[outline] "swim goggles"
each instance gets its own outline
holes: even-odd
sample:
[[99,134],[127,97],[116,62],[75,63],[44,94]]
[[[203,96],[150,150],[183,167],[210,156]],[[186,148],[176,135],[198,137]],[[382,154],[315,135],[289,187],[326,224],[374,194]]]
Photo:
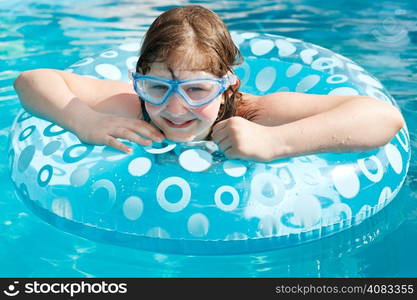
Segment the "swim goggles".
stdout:
[[131,71],[130,76],[133,81],[134,88],[137,94],[145,101],[153,105],[161,105],[174,93],[179,94],[190,107],[198,107],[207,104],[216,98],[230,86],[236,83],[237,79],[236,75],[229,73],[220,78],[201,78],[182,80],[173,80],[151,76],[144,75]]

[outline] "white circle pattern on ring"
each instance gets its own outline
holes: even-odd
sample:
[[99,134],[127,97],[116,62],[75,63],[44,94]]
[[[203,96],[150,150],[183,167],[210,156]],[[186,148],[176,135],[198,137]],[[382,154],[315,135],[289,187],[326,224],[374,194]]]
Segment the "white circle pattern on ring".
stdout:
[[69,200],[66,198],[60,197],[54,199],[51,204],[51,210],[57,215],[67,219],[72,219],[72,213],[73,215],[71,204]]
[[134,69],[135,69],[138,58],[139,57],[133,56],[126,59],[126,65],[129,70]]
[[239,34],[235,32],[233,32],[232,31],[231,36],[236,46],[239,47],[239,46],[245,39]]
[[[168,177],[159,184],[156,192],[157,200],[160,206],[165,210],[169,212],[178,212],[184,209],[188,205],[191,198],[191,189],[187,181],[180,177]],[[168,187],[173,185],[177,185],[182,191],[182,195],[181,199],[177,202],[169,202],[166,198],[165,193]]]
[[307,64],[311,64],[313,60],[313,57],[319,52],[315,49],[306,49],[301,51],[300,56],[303,62]]
[[382,164],[378,158],[374,155],[366,159],[372,160],[376,165],[377,169],[376,173],[371,173],[367,167],[365,163],[365,158],[359,159],[357,162],[361,170],[368,179],[374,182],[378,182],[382,179],[383,175],[383,168]]
[[365,70],[361,67],[355,64],[351,63],[347,63],[346,66],[351,69],[359,71],[363,71]]
[[109,64],[100,64],[95,66],[95,71],[100,75],[107,79],[114,80],[120,80],[122,76],[121,71],[115,65]]
[[247,167],[243,164],[241,163],[237,160],[228,160],[224,162],[223,167],[224,172],[228,175],[232,177],[239,177],[243,176],[246,172],[247,171]]
[[86,57],[86,58],[78,62],[77,62],[70,66],[71,67],[78,67],[90,64],[94,61],[94,58],[90,57]]
[[336,60],[335,58],[325,57],[319,57],[319,58],[312,62],[311,67],[312,68],[316,70],[327,70],[332,69],[338,66],[340,66],[340,61]]
[[392,198],[392,193],[391,188],[386,186],[381,191],[379,196],[378,205],[381,207],[385,206]]
[[297,84],[295,89],[297,93],[298,92],[302,93],[307,91],[313,88],[320,80],[320,76],[316,75],[312,74],[314,75],[309,75],[300,80]]
[[111,51],[104,52],[100,54],[101,57],[106,58],[114,58],[118,56],[118,52],[117,52],[113,50],[109,50]]
[[188,232],[192,235],[197,237],[201,237],[205,236],[208,232],[209,228],[209,221],[207,217],[204,214],[200,213],[196,213],[191,216],[188,220],[187,225]]
[[334,168],[331,172],[331,177],[335,186],[337,191],[345,198],[351,198],[355,197],[358,193],[360,189],[360,182],[358,177],[353,166],[345,166],[341,165],[343,166],[338,166]]
[[[231,211],[237,208],[239,204],[240,198],[238,193],[235,188],[231,187],[233,186],[227,186],[226,185],[219,187],[216,191],[214,197],[216,205],[218,208],[224,211]],[[230,204],[226,204],[222,201],[221,196],[222,198],[223,193],[227,193],[226,192],[231,194],[233,199],[231,203]]]
[[[270,173],[259,173],[252,178],[251,185],[252,196],[254,200],[269,206],[273,206],[279,203],[283,200],[285,193],[284,185],[279,177],[274,174]],[[267,190],[269,187],[270,191]]]
[[130,196],[124,201],[123,206],[123,213],[126,218],[133,221],[136,220],[142,215],[144,206],[142,201],[139,197],[135,196]]
[[258,90],[262,92],[265,92],[270,89],[273,85],[276,79],[276,72],[275,68],[271,67],[266,67],[261,70],[260,70],[256,76],[255,81],[255,85]]
[[107,191],[108,195],[107,199],[100,198],[100,204],[101,206],[94,207],[95,211],[103,213],[108,211],[112,208],[116,201],[116,197],[117,193],[116,188],[113,182],[107,179],[100,179],[92,184],[91,189],[91,193],[94,194],[98,189],[103,188]]
[[385,147],[385,152],[389,162],[395,172],[395,173],[400,174],[402,170],[403,166],[401,154],[398,149],[394,145],[390,144],[387,144]]
[[358,91],[352,88],[348,87],[339,87],[332,90],[328,93],[328,95],[332,95],[347,96],[359,95]]
[[252,53],[255,55],[260,56],[266,54],[272,50],[274,46],[274,42],[272,40],[262,39],[253,39],[250,44]]
[[72,186],[77,187],[83,186],[86,183],[90,176],[90,172],[89,168],[85,167],[79,167],[73,171],[70,176],[70,182]]
[[[409,147],[408,138],[405,132],[405,130],[403,127],[395,136],[398,141],[403,149],[407,152],[409,151]],[[401,138],[400,139],[400,134],[403,137]]]
[[357,75],[357,78],[362,81],[369,85],[374,86],[378,88],[383,88],[382,84],[378,81],[370,76],[365,74],[361,74]]
[[119,49],[124,50],[122,51],[134,52],[138,51],[140,46],[139,43],[130,43],[126,44],[123,44],[119,46]]
[[336,84],[345,82],[349,79],[348,78],[346,75],[340,74],[335,74],[331,76],[329,76],[326,80],[326,82],[332,84]]
[[129,163],[128,168],[129,173],[133,176],[142,176],[149,172],[149,169],[150,171],[152,165],[151,161],[147,158],[143,157],[139,157],[134,159]]
[[275,43],[278,49],[278,52],[279,56],[283,57],[287,57],[291,55],[296,52],[297,48],[290,42],[285,40],[276,40]]
[[293,63],[286,71],[286,76],[289,78],[293,77],[299,73],[302,69],[302,65],[298,63]]
[[176,144],[170,144],[162,148],[144,147],[144,150],[149,153],[154,154],[161,154],[166,153],[170,151],[176,147]]
[[241,37],[244,39],[251,39],[259,35],[259,33],[253,32],[245,32],[241,34]]
[[179,164],[186,170],[192,172],[202,172],[208,169],[212,164],[212,156],[209,152],[199,149],[192,149],[184,151],[180,154],[179,159]]

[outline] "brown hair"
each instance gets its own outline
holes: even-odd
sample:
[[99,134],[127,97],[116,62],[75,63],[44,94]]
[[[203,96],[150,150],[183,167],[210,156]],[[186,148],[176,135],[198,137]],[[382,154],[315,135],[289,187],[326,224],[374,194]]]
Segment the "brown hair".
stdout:
[[[181,67],[186,66],[188,70],[194,68],[211,73],[216,76],[221,77],[232,71],[232,66],[242,63],[242,57],[239,50],[235,45],[225,24],[213,11],[198,5],[190,5],[171,9],[163,13],[152,23],[145,36],[141,47],[139,59],[136,66],[136,71],[145,74],[150,70],[149,64],[155,62],[165,62],[168,68]],[[219,113],[215,123],[236,115],[237,105],[243,95],[238,91],[240,82],[236,85],[230,87],[224,93],[224,104],[221,105]]]

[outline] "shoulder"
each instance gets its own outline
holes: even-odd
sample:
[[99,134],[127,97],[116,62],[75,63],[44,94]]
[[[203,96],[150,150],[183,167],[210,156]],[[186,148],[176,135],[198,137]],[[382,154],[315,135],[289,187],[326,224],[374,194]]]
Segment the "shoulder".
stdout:
[[253,120],[256,116],[257,115],[259,106],[258,107],[259,96],[253,95],[254,94],[245,93],[241,92],[242,96],[237,106],[236,113],[237,116],[244,118],[248,120],[253,121]]
[[275,103],[274,104],[275,111],[279,107],[284,107],[278,104],[283,102],[287,100],[292,97],[285,92],[278,92],[276,93],[259,96],[247,93],[242,93],[242,97],[238,104],[237,111],[237,116],[256,122],[263,118],[264,115],[268,113],[271,108],[271,103]]
[[243,94],[238,110],[238,116],[242,117],[256,123],[269,126],[283,124],[288,122],[294,118],[288,116],[292,114],[292,113],[287,104],[289,102],[294,102],[294,98],[300,97],[298,93],[284,92],[278,92],[260,96],[248,94]]

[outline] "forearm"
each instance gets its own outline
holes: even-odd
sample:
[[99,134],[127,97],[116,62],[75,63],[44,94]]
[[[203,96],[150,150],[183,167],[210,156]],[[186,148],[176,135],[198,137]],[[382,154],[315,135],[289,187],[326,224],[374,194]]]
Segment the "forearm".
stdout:
[[374,99],[368,98],[355,98],[331,110],[289,123],[279,126],[271,127],[273,140],[286,146],[277,145],[276,149],[280,149],[275,154],[276,158],[323,152],[350,152],[367,150],[381,146],[389,142],[399,129],[403,126],[404,122],[401,115],[397,109],[391,106]]
[[91,109],[88,105],[79,100],[69,88],[63,78],[52,70],[41,70],[29,71],[21,74],[15,81],[14,86],[19,97],[23,107],[34,115],[47,119],[58,124],[67,129],[73,130],[79,118],[88,113]]

